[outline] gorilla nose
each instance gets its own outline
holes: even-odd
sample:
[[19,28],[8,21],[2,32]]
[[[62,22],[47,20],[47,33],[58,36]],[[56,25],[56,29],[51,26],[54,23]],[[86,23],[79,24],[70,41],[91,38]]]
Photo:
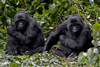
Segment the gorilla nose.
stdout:
[[74,27],[73,32],[77,32],[77,29],[75,28]]
[[19,23],[18,27],[23,27],[23,24],[21,23]]

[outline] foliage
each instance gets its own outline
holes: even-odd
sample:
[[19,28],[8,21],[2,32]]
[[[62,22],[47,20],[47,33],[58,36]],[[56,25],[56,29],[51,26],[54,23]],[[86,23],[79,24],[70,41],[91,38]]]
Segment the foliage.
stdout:
[[[67,64],[64,64],[68,62],[70,61],[66,61],[65,63],[64,61],[65,61],[65,60],[57,56],[52,55],[54,54],[49,54],[45,52],[46,53],[40,54],[41,53],[36,54],[33,56],[12,56],[2,55],[4,56],[0,55],[0,63],[1,61],[0,66],[4,67],[2,66],[9,67],[20,67],[20,66],[24,67],[28,67],[37,66],[35,67],[40,66],[59,66],[64,65],[62,66],[67,66],[71,63]],[[64,62],[62,63],[60,62]]]
[[80,53],[79,58],[78,56],[78,61],[79,65],[83,66],[84,65],[85,66],[98,67],[100,66],[99,60],[100,62],[100,57],[99,52],[97,48],[94,48],[93,51],[90,47],[90,49],[88,49],[87,53]]
[[[16,56],[4,54],[5,53],[0,54],[0,66],[3,67],[35,67],[46,66],[51,67],[49,66],[56,67],[70,67],[68,66],[73,67],[79,66],[80,67],[80,66],[87,67],[91,67],[89,66],[94,67],[99,67],[100,65],[99,60],[100,62],[100,56],[97,48],[94,48],[93,51],[90,47],[90,49],[88,49],[87,53],[82,53],[84,52],[80,53],[79,57],[71,58],[62,58],[58,56],[57,56],[50,52],[51,53],[44,52],[43,54],[39,53],[35,54],[32,56],[27,56],[29,55],[25,56],[26,55],[20,56]],[[1,50],[0,52],[5,52]]]
[[[93,1],[95,2],[90,3],[89,0],[0,0],[0,66],[4,66],[6,67],[10,66],[10,67],[31,66],[50,66],[67,66],[65,67],[72,66],[79,66],[81,65],[86,67],[87,66],[91,66],[89,65],[96,66],[100,66],[100,47],[100,3],[99,5],[100,1],[98,0]],[[75,13],[76,13],[82,16],[83,20],[90,25],[92,31],[93,41],[92,41],[95,48],[91,49],[88,50],[87,55],[88,56],[84,56],[84,53],[80,53],[78,60],[76,57],[72,59],[67,58],[63,58],[53,55],[52,52],[50,54],[46,53],[41,54],[39,53],[38,55],[38,53],[32,56],[24,56],[26,55],[20,56],[9,56],[5,54],[4,53],[7,37],[7,26],[14,22],[14,20],[13,18],[15,13],[16,13],[21,10],[23,10],[27,12],[32,18],[36,19],[38,23],[42,26],[45,36],[46,39],[49,36],[50,32],[56,29],[59,25],[60,24],[66,20],[70,14]],[[95,49],[98,50],[99,53],[95,53],[93,52]],[[88,55],[91,54],[90,59],[89,59]],[[58,48],[59,44],[59,42],[57,45]],[[92,59],[95,58],[95,60]],[[89,62],[92,61],[94,62]]]

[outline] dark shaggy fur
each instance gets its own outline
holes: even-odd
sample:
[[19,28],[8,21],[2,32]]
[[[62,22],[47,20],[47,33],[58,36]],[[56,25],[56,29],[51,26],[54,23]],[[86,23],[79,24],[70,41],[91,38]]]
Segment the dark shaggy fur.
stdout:
[[60,25],[54,32],[52,32],[48,38],[48,39],[44,48],[44,49],[43,53],[45,51],[49,51],[53,45],[57,44],[58,41],[60,41],[60,48],[55,51],[55,54],[62,57],[69,57],[67,56],[72,57],[76,56],[82,51],[87,51],[87,49],[93,46],[91,43],[92,40],[91,33],[90,29],[88,24],[84,23],[83,22],[82,18],[77,14],[73,14],[69,16],[68,19],[69,20],[67,20],[61,24]]
[[37,22],[37,21],[28,16],[28,14],[27,14],[23,11],[19,11],[19,12],[15,14],[14,19],[14,23],[8,26],[7,30],[8,34],[8,36],[6,48],[6,53],[8,53],[10,55],[20,55],[21,53],[22,52],[26,54],[27,55],[31,55],[38,52],[42,52],[43,51],[44,43],[45,43],[44,40],[44,36],[43,31],[41,27]]

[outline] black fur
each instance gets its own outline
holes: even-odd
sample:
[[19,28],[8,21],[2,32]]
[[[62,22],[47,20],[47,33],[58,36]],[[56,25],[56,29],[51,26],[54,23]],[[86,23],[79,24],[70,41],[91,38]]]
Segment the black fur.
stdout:
[[[21,53],[22,52],[26,54],[27,55],[31,55],[38,52],[42,52],[43,51],[44,43],[45,43],[44,40],[44,36],[43,31],[41,27],[37,22],[37,21],[28,16],[28,14],[27,14],[23,11],[19,11],[19,12],[15,14],[14,19],[14,23],[8,26],[7,30],[8,34],[8,36],[6,48],[6,53],[8,53],[10,55],[20,55]],[[19,25],[21,21],[22,25]]]
[[53,45],[57,44],[58,41],[60,41],[60,48],[55,51],[55,54],[60,56],[63,57],[72,57],[76,56],[82,51],[87,51],[87,49],[93,46],[91,43],[92,40],[91,33],[90,29],[88,24],[84,23],[83,22],[82,18],[77,14],[73,14],[69,16],[68,19],[69,20],[67,20],[61,24],[60,25],[54,32],[52,32],[48,38],[48,39],[44,48],[43,52],[45,51],[49,51]]

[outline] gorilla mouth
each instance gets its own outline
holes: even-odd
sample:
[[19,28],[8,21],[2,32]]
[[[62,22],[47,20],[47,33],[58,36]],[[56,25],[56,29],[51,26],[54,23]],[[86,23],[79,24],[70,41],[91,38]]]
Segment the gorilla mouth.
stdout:
[[17,27],[21,29],[24,27]]
[[73,29],[74,34],[76,31],[77,33],[77,29]]

